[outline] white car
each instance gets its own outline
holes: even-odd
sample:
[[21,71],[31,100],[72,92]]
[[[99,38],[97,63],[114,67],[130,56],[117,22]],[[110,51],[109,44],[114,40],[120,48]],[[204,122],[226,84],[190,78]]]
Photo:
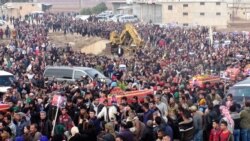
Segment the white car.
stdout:
[[118,22],[119,18],[120,17],[124,15],[121,14],[117,14],[115,15],[109,19],[107,20],[109,21]]
[[112,15],[114,13],[111,11],[105,11],[99,14],[108,15]]
[[111,15],[104,15],[102,16],[97,16],[95,17],[99,20],[97,21],[106,21],[111,17],[113,16]]
[[0,26],[2,26],[6,24],[6,21],[2,20],[0,20]]
[[119,22],[124,22],[122,23],[129,22],[137,22],[140,20],[136,17],[138,16],[132,15],[124,15],[119,17]]
[[14,75],[8,72],[4,71],[1,70],[0,73],[0,93],[2,93],[2,94],[7,92],[8,89],[11,88],[12,83],[13,85],[14,79]]
[[91,15],[77,15],[75,18],[75,20],[78,20],[87,21],[90,16]]

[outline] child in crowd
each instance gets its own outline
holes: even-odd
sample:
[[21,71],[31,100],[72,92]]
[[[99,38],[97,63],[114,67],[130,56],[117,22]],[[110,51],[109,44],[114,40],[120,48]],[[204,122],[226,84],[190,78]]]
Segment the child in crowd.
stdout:
[[219,141],[233,141],[233,137],[231,133],[228,129],[228,125],[226,121],[221,121],[220,126],[221,132],[219,136]]
[[219,141],[219,138],[221,131],[219,127],[219,121],[217,120],[213,120],[213,128],[210,133],[209,140],[210,141]]

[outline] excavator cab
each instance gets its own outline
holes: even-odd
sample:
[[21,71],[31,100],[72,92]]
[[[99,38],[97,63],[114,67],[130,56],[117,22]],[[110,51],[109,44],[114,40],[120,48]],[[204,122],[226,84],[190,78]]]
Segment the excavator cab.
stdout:
[[120,38],[116,31],[114,31],[110,33],[110,39],[111,53],[114,54],[117,52],[118,48],[118,47],[120,44]]
[[144,43],[142,39],[140,37],[137,31],[133,25],[131,24],[126,24],[124,27],[124,29],[119,37],[118,33],[115,31],[111,32],[110,37],[111,49],[111,53],[113,54],[117,53],[117,51],[120,44],[123,47],[130,47],[126,49],[130,50],[133,47],[131,46],[142,47]]

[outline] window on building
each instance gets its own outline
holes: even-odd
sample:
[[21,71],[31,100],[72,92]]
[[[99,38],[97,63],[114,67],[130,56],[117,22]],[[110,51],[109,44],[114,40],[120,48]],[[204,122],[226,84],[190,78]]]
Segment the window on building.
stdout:
[[188,23],[184,23],[183,26],[188,26]]
[[183,4],[183,7],[188,7],[188,4]]
[[206,13],[202,12],[201,11],[200,16],[205,16],[205,14]]
[[205,2],[200,2],[200,5],[205,5]]
[[36,5],[32,4],[32,8],[33,7]]
[[216,2],[216,5],[221,5],[221,3],[220,2]]
[[189,13],[185,12],[184,11],[183,16],[188,16],[188,14]]
[[172,5],[168,5],[168,10],[172,10],[173,8],[173,6]]
[[216,15],[219,16],[222,14],[219,12],[217,12]]
[[20,6],[19,9],[22,10],[22,6]]

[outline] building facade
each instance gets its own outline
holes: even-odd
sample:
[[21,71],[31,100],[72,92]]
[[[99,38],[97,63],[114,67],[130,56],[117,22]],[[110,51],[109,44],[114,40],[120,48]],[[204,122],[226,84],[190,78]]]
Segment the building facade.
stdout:
[[184,25],[200,25],[209,26],[226,27],[230,19],[230,15],[227,8],[227,3],[219,2],[174,2],[172,3],[165,3],[162,5],[163,19],[163,23],[176,23]]
[[147,22],[151,21],[154,23],[175,23],[186,26],[191,25],[217,26],[218,27],[226,27],[230,18],[230,14],[228,10],[227,4],[226,2],[214,1],[210,1],[182,0],[177,0],[179,1],[171,0],[135,0],[133,6],[133,14],[137,15],[142,21]]
[[11,2],[9,3],[5,3],[2,8],[3,11],[2,12],[3,15],[13,16],[16,17],[21,17],[19,16],[24,17],[26,15],[30,14],[31,12],[38,11],[42,11],[42,4],[40,3],[31,3]]

